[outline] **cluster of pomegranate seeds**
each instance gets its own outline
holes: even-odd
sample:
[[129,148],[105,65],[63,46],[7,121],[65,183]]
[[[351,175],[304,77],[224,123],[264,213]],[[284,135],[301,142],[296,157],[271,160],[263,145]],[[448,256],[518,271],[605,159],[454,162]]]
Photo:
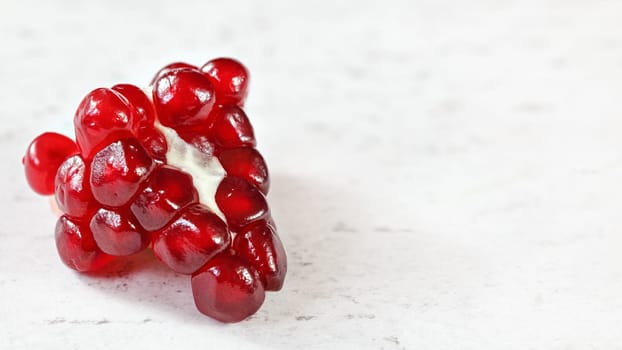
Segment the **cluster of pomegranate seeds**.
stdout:
[[287,268],[285,251],[276,231],[266,199],[270,183],[266,163],[258,151],[252,126],[243,109],[249,78],[247,70],[238,60],[219,58],[208,62],[201,68],[182,62],[170,64],[160,70],[145,91],[128,83],[97,89],[88,94],[79,105],[74,118],[76,141],[57,133],[43,133],[31,143],[23,160],[27,180],[34,191],[43,195],[54,195],[62,215],[58,220],[55,232],[58,254],[66,265],[80,272],[94,271],[107,267],[116,257],[131,255],[151,247],[156,257],[177,273],[190,275],[195,304],[202,313],[224,322],[238,322],[255,313],[263,303],[266,291],[279,291],[282,287]]

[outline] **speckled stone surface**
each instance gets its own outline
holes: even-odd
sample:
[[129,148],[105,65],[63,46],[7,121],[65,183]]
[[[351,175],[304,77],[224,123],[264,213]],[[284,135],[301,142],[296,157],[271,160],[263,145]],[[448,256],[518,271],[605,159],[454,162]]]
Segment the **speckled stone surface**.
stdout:
[[[0,229],[0,349],[553,349],[622,349],[622,140],[622,1],[366,1],[310,2],[276,1],[218,2],[190,1],[177,5],[169,1],[2,1],[0,8],[0,129],[2,201]],[[193,305],[188,277],[175,274],[144,256],[132,260],[118,274],[107,276],[80,275],[64,267],[56,255],[53,238],[54,220],[46,200],[28,191],[19,161],[28,142],[44,129],[71,133],[71,117],[82,96],[93,88],[123,82],[146,84],[160,66],[176,59],[199,63],[221,54],[240,58],[253,73],[247,110],[272,173],[271,206],[289,255],[290,270],[283,291],[269,294],[263,308],[247,322],[225,326],[200,315]]]

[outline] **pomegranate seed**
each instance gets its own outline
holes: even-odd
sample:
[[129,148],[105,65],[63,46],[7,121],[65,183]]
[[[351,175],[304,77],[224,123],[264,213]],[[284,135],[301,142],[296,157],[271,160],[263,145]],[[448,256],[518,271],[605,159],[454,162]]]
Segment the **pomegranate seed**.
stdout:
[[130,206],[131,211],[134,215],[142,227],[149,231],[157,230],[161,228],[173,219],[176,214],[183,208],[193,203],[198,202],[198,194],[193,185],[192,177],[188,174],[170,166],[161,166],[153,171],[149,178],[145,187],[135,198]]
[[113,90],[104,88],[99,88],[88,94],[82,101],[76,112],[74,119],[74,124],[77,142],[82,154],[85,158],[90,159],[101,147],[119,139],[126,137],[130,137],[135,134],[138,127],[138,123],[135,117],[132,109],[128,104],[127,99],[117,92]]
[[158,71],[152,80],[150,84],[150,85],[154,85],[157,80],[163,76],[174,70],[185,69],[198,70],[198,67],[195,66],[187,63],[181,62],[176,62],[167,65]]
[[249,72],[241,63],[236,60],[229,58],[217,58],[206,63],[201,69],[211,81],[216,92],[216,98],[219,104],[225,105],[229,104],[242,106],[246,97],[249,80]]
[[66,214],[74,218],[84,217],[91,208],[93,204],[93,197],[91,193],[90,186],[88,181],[87,166],[80,155],[74,155],[63,162],[59,168],[55,180],[55,196],[59,209]]
[[256,144],[253,128],[245,113],[240,107],[231,105],[223,105],[213,110],[210,117],[211,133],[215,141],[219,146],[227,148],[244,147],[254,147]]
[[208,136],[208,130],[206,126],[192,129],[188,129],[180,130],[178,134],[184,141],[192,145],[201,152],[210,156],[214,156],[217,150],[214,144]]
[[97,246],[87,225],[83,225],[78,222],[73,220],[66,216],[61,216],[57,222],[55,233],[55,238],[58,252],[61,259],[67,266],[78,271],[83,272],[100,270],[111,262],[115,258],[102,252]]
[[120,256],[130,255],[141,251],[148,246],[150,239],[149,235],[138,229],[135,224],[131,221],[129,213],[124,213],[112,210],[101,208],[93,216],[90,222],[90,228],[94,238],[99,248],[104,252],[111,255]]
[[242,178],[255,186],[265,195],[269,189],[269,178],[267,166],[261,154],[255,148],[236,148],[222,151],[219,156],[221,164],[229,176],[234,176]]
[[265,297],[265,293],[256,270],[245,264],[240,258],[224,253],[215,257],[199,270],[193,274],[191,282],[195,304],[200,312],[222,322],[238,322],[255,313],[263,303]]
[[155,83],[153,93],[153,98],[159,121],[164,125],[177,129],[181,129],[195,126],[207,123],[208,116],[214,104],[214,91],[212,85],[208,79],[197,70],[182,69],[180,70],[173,70],[160,77]]
[[203,136],[197,136],[191,140],[191,142],[195,148],[196,148],[201,152],[205,154],[211,155],[213,156],[214,155],[216,150],[214,146],[209,140],[207,137]]
[[30,187],[36,192],[42,195],[50,195],[54,193],[54,179],[58,168],[63,161],[78,151],[75,142],[66,136],[57,133],[47,132],[40,135],[33,140],[28,147],[26,154],[22,160],[25,170],[25,174]]
[[153,106],[147,95],[139,87],[129,84],[119,84],[112,87],[112,89],[116,91],[125,97],[130,105],[133,109],[136,117],[139,128],[152,128],[155,120],[155,111]]
[[142,181],[147,178],[154,165],[152,160],[144,149],[136,139],[130,138],[111,143],[96,154],[93,159],[91,166],[90,184],[95,199],[102,204],[107,206],[118,207],[123,205],[129,201],[134,195],[140,187]]
[[138,134],[138,138],[141,144],[153,159],[163,163],[166,162],[166,155],[168,148],[165,137],[161,132],[154,128],[145,128],[147,127],[139,129]]
[[138,119],[138,128],[136,135],[144,148],[147,150],[151,157],[159,161],[164,162],[167,149],[166,141],[163,135],[154,127],[155,115],[155,110],[148,96],[139,87],[129,84],[117,84],[112,89],[122,94],[128,101]]
[[237,234],[232,246],[238,256],[246,261],[258,271],[265,289],[271,291],[276,291],[281,290],[287,269],[287,262],[284,248],[279,238],[271,227],[264,222],[262,222],[245,228]]
[[269,213],[267,204],[264,196],[259,190],[244,180],[236,177],[226,176],[218,187],[215,198],[217,205],[227,219],[228,224],[234,229],[243,227],[253,221],[265,218]]
[[225,249],[230,245],[230,237],[224,222],[214,214],[207,207],[200,205],[194,205],[183,210],[180,216],[169,225],[154,235],[153,248],[156,257],[176,272],[189,275],[198,269],[214,256]]

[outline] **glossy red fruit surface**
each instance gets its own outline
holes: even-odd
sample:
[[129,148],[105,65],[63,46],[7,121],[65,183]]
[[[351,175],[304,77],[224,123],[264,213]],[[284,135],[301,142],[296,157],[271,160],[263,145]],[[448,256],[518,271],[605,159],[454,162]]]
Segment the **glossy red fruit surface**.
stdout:
[[229,176],[233,176],[241,178],[247,181],[258,188],[263,194],[267,194],[270,186],[268,169],[264,159],[255,148],[244,148],[237,148],[221,151],[219,158],[221,164]]
[[108,206],[117,207],[124,205],[137,191],[142,183],[149,175],[154,165],[152,160],[144,149],[136,139],[131,138],[114,142],[105,147],[94,156],[91,165],[90,183],[94,198],[100,203]]
[[240,107],[233,105],[222,105],[212,111],[210,118],[211,134],[216,144],[223,148],[246,147],[254,147],[256,144],[253,128],[248,118],[244,112]]
[[266,199],[260,191],[243,179],[236,177],[228,176],[223,179],[218,188],[215,197],[216,203],[225,216],[229,225],[233,229],[240,228],[256,220],[263,219],[269,215]]
[[150,236],[144,232],[132,222],[131,217],[127,212],[118,211],[101,208],[93,216],[90,221],[90,228],[97,246],[104,252],[111,255],[120,256],[124,256],[138,253],[148,246],[150,240]]
[[86,159],[90,159],[101,148],[116,140],[134,135],[138,128],[138,118],[135,117],[133,108],[129,106],[127,99],[117,92],[111,89],[104,88],[100,88],[91,92],[83,99],[76,112],[74,119],[74,124],[77,142],[82,154]]
[[144,127],[146,128],[141,128],[138,132],[138,138],[141,144],[153,159],[163,163],[166,162],[166,154],[168,150],[168,146],[166,140],[164,136],[161,132],[154,128],[148,128]]
[[55,231],[55,239],[58,252],[61,259],[68,267],[81,272],[96,271],[102,269],[107,265],[115,258],[102,252],[97,246],[87,225],[81,224],[66,216],[62,216],[58,219]]
[[36,192],[42,195],[49,195],[54,193],[54,181],[57,170],[61,163],[70,156],[78,152],[77,146],[74,141],[63,135],[51,132],[47,132],[40,135],[33,140],[28,147],[25,155],[22,160],[25,170],[26,179],[31,188]]
[[189,128],[206,123],[215,101],[214,94],[214,90],[210,81],[202,74],[197,70],[182,69],[180,70],[172,70],[162,76],[155,82],[153,92],[153,100],[159,120],[163,125],[177,129]]
[[243,229],[237,234],[232,246],[238,256],[244,260],[252,266],[258,271],[265,289],[271,291],[277,291],[281,289],[283,284],[287,269],[287,264],[285,250],[278,236],[271,227],[265,224],[265,222],[261,222]]
[[170,64],[169,64],[162,68],[156,73],[151,82],[150,85],[154,85],[157,80],[161,77],[174,70],[185,69],[198,70],[198,67],[195,66],[184,62],[175,62]]
[[155,120],[155,110],[148,96],[137,86],[129,84],[119,84],[112,87],[112,90],[115,90],[126,98],[130,107],[134,110],[136,121],[138,128],[152,128]]
[[158,232],[154,234],[153,243],[153,249],[157,258],[176,272],[184,274],[191,274],[202,266],[215,255],[229,247],[231,240],[225,223],[205,206],[201,205],[194,205],[183,210],[178,218]]
[[201,152],[210,156],[214,156],[217,150],[216,147],[212,141],[211,137],[208,137],[207,128],[198,128],[200,129],[184,130],[178,135],[181,137],[188,143],[192,145]]
[[195,304],[200,312],[222,322],[238,322],[243,320],[256,312],[264,302],[265,292],[256,270],[245,263],[237,257],[224,253],[214,258],[199,270],[193,274],[191,282]]
[[149,231],[157,230],[161,228],[173,219],[176,214],[183,208],[193,203],[198,202],[198,195],[193,183],[192,177],[188,174],[170,166],[164,166],[156,168],[150,176],[145,187],[133,200],[130,206],[131,211],[142,227]]
[[168,148],[164,136],[154,127],[155,117],[155,109],[149,98],[141,88],[130,84],[117,84],[112,89],[120,93],[127,99],[129,104],[132,108],[137,119],[138,127],[135,135],[152,158],[161,162],[165,162],[166,153]]
[[249,82],[249,73],[245,66],[235,59],[229,58],[217,58],[206,63],[201,69],[210,79],[216,91],[216,95],[217,103],[224,105],[228,104],[237,105],[243,105],[245,99],[247,95],[247,90]]
[[55,198],[59,209],[64,213],[72,217],[77,218],[84,217],[94,205],[93,197],[91,193],[88,174],[89,169],[80,155],[74,155],[64,161],[58,169],[55,179]]

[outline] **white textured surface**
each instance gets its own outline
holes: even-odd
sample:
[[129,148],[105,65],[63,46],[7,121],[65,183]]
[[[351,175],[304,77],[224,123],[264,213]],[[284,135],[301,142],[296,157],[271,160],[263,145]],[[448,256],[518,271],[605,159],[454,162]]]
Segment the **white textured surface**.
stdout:
[[[0,229],[0,349],[138,349],[338,349],[622,349],[622,98],[622,2],[585,0],[525,1],[396,1],[274,2],[190,1],[180,6],[170,1],[46,1],[3,0],[0,9],[0,131],[3,195]],[[72,113],[83,95],[93,88],[121,82],[146,83],[160,66],[177,58],[197,63],[218,55],[236,56],[248,65],[253,75],[248,111],[272,174],[271,206],[289,255],[290,269],[284,291],[268,296],[265,305],[250,321],[224,326],[201,316],[193,307],[188,278],[139,260],[117,275],[100,277],[77,274],[60,265],[52,238],[54,219],[45,200],[28,192],[18,160],[30,139],[45,130],[70,131]]]
[[198,194],[200,203],[204,205],[224,221],[226,222],[226,218],[219,208],[216,202],[215,197],[218,186],[225,176],[226,172],[216,157],[208,156],[181,138],[175,130],[164,126],[156,121],[156,127],[165,137],[168,148],[166,154],[166,163],[177,168],[182,170],[192,176],[193,182]]

